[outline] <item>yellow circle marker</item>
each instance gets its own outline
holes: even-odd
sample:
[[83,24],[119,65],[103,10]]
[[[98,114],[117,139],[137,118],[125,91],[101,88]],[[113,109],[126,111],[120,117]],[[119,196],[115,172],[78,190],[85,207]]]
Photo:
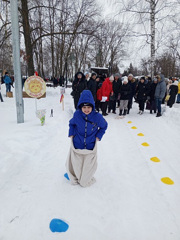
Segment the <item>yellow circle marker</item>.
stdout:
[[137,129],[137,127],[133,126],[134,127],[130,127],[133,129]]
[[149,159],[152,161],[155,162],[160,162],[160,159],[156,157],[153,157]]
[[141,144],[141,145],[146,147],[150,145],[149,144],[145,142]]
[[173,185],[174,183],[174,181],[168,177],[165,177],[161,179],[162,182],[169,185]]
[[136,135],[140,136],[144,136],[144,134],[142,133],[140,133]]
[[128,121],[129,124],[133,122],[132,121]]

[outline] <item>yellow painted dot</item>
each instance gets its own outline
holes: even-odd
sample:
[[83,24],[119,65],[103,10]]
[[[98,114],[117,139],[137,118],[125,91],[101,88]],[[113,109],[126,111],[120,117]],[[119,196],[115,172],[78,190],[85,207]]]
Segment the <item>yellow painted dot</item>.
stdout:
[[145,142],[141,144],[141,145],[146,147],[150,145],[149,144]]
[[130,127],[133,129],[137,129],[137,127],[133,126],[134,127]]
[[144,134],[142,133],[140,133],[136,135],[140,136],[144,136]]
[[165,177],[161,179],[162,182],[169,185],[173,185],[174,183],[174,181],[168,177]]
[[153,157],[149,159],[152,161],[155,162],[160,162],[160,159],[156,157]]
[[129,124],[133,122],[132,121],[128,121]]

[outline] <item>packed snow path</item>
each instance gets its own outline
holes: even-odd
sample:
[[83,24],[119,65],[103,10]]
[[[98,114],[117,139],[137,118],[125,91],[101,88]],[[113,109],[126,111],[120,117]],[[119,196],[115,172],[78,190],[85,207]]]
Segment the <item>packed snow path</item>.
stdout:
[[[123,119],[116,119],[112,113],[105,117],[108,122],[108,129],[101,142],[98,142],[98,168],[95,175],[97,182],[89,188],[83,188],[79,186],[72,186],[64,176],[66,159],[70,144],[68,137],[68,123],[73,114],[74,109],[70,89],[66,89],[65,98],[65,108],[63,112],[60,102],[60,88],[47,88],[47,98],[38,100],[38,109],[46,109],[46,122],[44,126],[40,126],[40,121],[35,115],[35,99],[24,99],[25,113],[25,124],[16,124],[15,99],[3,97],[5,102],[0,104],[0,194],[0,240],[47,240],[51,239],[74,240],[180,240],[180,176],[179,172],[180,166],[179,154],[180,130],[179,122],[180,116],[180,106],[176,104],[172,109],[168,109],[160,119],[146,111],[142,116],[137,115],[138,107],[135,102],[131,113]],[[66,221],[69,225],[68,231],[64,233],[52,233],[49,228],[49,223],[55,217]],[[170,185],[165,184],[160,180],[164,177],[168,177],[173,180],[174,184]],[[157,156],[161,162],[154,162],[149,159]],[[51,108],[54,116],[50,117]],[[149,143],[147,147],[140,144]],[[142,132],[145,136],[137,136]],[[137,129],[132,129],[133,125]]]

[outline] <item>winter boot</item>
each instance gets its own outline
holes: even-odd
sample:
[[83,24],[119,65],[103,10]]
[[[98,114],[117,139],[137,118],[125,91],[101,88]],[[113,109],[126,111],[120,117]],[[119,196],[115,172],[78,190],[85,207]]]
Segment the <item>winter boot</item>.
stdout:
[[162,116],[161,113],[158,112],[156,116],[157,117],[161,117]]
[[152,114],[152,110],[150,110],[150,114]]
[[130,110],[129,108],[127,111],[127,114],[129,114]]
[[124,110],[123,116],[124,115],[125,116],[127,112],[127,110]]
[[119,116],[122,116],[122,111],[124,110],[120,110]]

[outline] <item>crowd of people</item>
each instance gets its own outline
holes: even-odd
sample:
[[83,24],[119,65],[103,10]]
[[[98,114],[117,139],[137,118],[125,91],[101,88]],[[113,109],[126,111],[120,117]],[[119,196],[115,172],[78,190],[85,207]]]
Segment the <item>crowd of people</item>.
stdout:
[[152,80],[149,76],[147,77],[143,76],[139,78],[135,78],[132,74],[122,77],[118,72],[108,77],[104,75],[98,75],[95,73],[87,73],[77,72],[75,76],[74,80],[72,84],[72,90],[71,94],[74,99],[74,106],[77,110],[77,105],[82,91],[86,89],[90,90],[93,96],[95,103],[95,108],[97,112],[102,111],[102,115],[106,116],[112,111],[113,114],[116,114],[116,109],[119,108],[118,115],[123,116],[130,113],[134,100],[139,104],[139,114],[142,115],[145,108],[149,110],[151,114],[156,113],[156,117],[162,116],[161,108],[161,104],[165,103],[171,108],[175,102],[180,103],[180,81],[176,78],[171,78],[165,81],[164,75],[161,74],[157,75]]

